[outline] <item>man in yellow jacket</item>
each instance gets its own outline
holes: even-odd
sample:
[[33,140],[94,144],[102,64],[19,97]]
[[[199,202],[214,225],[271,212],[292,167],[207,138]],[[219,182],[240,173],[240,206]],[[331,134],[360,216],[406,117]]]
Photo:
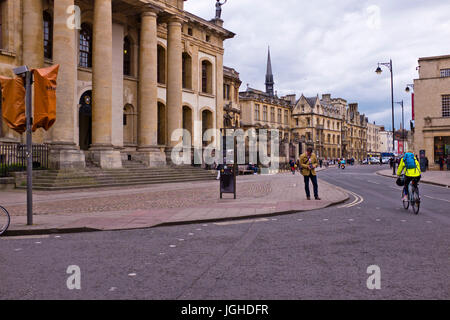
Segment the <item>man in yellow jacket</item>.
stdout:
[[403,200],[408,200],[408,185],[414,180],[417,184],[421,178],[421,174],[420,165],[417,159],[412,151],[408,151],[402,158],[397,171],[397,175],[400,176],[402,175],[403,171],[405,171],[405,181],[403,194],[404,194]]
[[316,200],[321,200],[318,193],[318,186],[317,177],[315,169],[318,167],[318,163],[316,155],[312,151],[314,150],[310,147],[308,147],[306,153],[302,154],[299,160],[301,168],[301,173],[304,177],[305,189],[307,200],[311,200],[310,193],[309,184],[309,180],[311,180],[313,184],[314,190],[314,196]]

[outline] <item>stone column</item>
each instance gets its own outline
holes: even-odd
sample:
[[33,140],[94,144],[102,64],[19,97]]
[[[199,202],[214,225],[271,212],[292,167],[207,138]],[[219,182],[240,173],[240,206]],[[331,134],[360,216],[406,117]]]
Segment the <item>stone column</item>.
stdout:
[[94,0],[94,7],[93,44],[92,93],[93,102],[92,115],[92,145],[90,149],[93,161],[97,163],[103,168],[121,168],[121,162],[120,151],[113,151],[112,140],[112,88],[113,84],[112,77],[112,5],[111,0]]
[[181,141],[181,137],[178,141],[172,141],[171,138],[172,132],[178,129],[182,128],[182,44],[181,40],[182,22],[180,18],[176,16],[171,18],[168,23],[168,67],[167,90],[167,106],[168,128],[168,143],[169,149],[177,145]]
[[[24,0],[22,8],[23,30],[23,51],[22,57],[23,61],[22,64],[27,65],[30,69],[35,68],[42,68],[44,65],[44,53],[43,30],[43,7],[42,0]],[[43,143],[45,131],[41,128],[33,133],[33,142],[38,143]]]
[[43,31],[43,7],[42,0],[23,0],[23,64],[27,65],[31,68],[41,68],[44,64],[44,54]]
[[139,103],[138,112],[139,120],[138,143],[139,158],[143,162],[150,166],[165,165],[165,156],[157,146],[158,118],[157,91],[157,13],[151,10],[142,13],[141,18],[140,53],[139,54],[140,59],[139,68]]
[[57,87],[56,96],[57,100],[56,121],[51,130],[52,136],[50,159],[50,163],[53,168],[81,168],[85,167],[85,158],[84,153],[79,150],[75,143],[74,134],[74,118],[77,111],[76,103],[77,61],[76,34],[76,29],[71,29],[67,27],[67,15],[66,11],[69,6],[74,5],[74,0],[54,0],[54,7],[53,52],[53,62],[60,65],[57,83]]

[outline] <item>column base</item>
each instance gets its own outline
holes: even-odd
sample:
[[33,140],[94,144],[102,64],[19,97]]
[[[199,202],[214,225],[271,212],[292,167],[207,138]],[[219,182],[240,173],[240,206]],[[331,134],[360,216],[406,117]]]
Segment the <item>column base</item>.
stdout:
[[139,161],[143,163],[149,167],[161,167],[166,166],[167,162],[166,161],[166,156],[164,152],[161,148],[155,147],[150,147],[146,148],[139,148],[135,154],[134,153],[134,158]]
[[90,149],[88,154],[91,161],[92,161],[98,165],[103,169],[122,169],[122,163],[121,154],[119,150],[114,150],[112,146],[100,145],[93,145]]
[[86,167],[85,156],[84,152],[79,149],[74,143],[63,143],[54,143],[50,144],[49,157],[49,167],[53,169],[82,169]]

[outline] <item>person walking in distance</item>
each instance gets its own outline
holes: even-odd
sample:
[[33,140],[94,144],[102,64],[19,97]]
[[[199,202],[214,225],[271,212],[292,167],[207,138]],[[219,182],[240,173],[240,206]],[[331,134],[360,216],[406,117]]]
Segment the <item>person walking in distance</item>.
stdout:
[[305,189],[307,200],[311,200],[311,197],[309,185],[309,181],[311,180],[314,190],[314,196],[316,200],[321,200],[319,196],[318,189],[318,185],[316,171],[315,169],[318,167],[318,161],[316,156],[313,152],[313,149],[310,147],[308,147],[306,153],[302,154],[300,158],[301,173],[304,177]]

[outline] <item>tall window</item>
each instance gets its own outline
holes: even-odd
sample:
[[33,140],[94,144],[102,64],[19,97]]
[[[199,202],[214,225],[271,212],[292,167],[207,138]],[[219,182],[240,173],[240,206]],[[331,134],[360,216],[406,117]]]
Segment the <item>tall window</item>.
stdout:
[[271,107],[271,117],[270,121],[272,122],[276,122],[275,115],[275,108],[273,107]]
[[208,61],[204,60],[203,62],[202,60],[202,92],[212,94],[212,64]]
[[44,57],[48,59],[52,59],[53,37],[53,20],[50,14],[46,11],[44,11],[43,16],[43,21],[44,43]]
[[450,95],[443,95],[442,98],[442,117],[450,117]]
[[278,109],[278,116],[277,121],[278,123],[282,123],[282,110],[280,109]]
[[260,108],[259,104],[255,104],[255,120],[259,121],[260,119]]
[[182,55],[182,84],[183,88],[188,89],[192,89],[192,60],[189,54],[185,52]]
[[132,75],[131,64],[131,42],[128,36],[127,35],[124,39],[123,66],[123,71],[124,75],[130,76]]
[[79,44],[79,64],[81,67],[90,68],[92,67],[92,30],[91,26],[85,23],[84,22],[81,26]]
[[268,115],[268,108],[267,106],[263,106],[263,121],[267,121]]
[[165,84],[166,82],[166,52],[165,48],[159,45],[157,47],[157,82],[161,84]]
[[224,86],[224,99],[226,100],[230,100],[230,92],[231,88],[230,85],[226,84]]
[[284,115],[284,121],[285,125],[288,125],[288,112],[289,111],[285,110]]

